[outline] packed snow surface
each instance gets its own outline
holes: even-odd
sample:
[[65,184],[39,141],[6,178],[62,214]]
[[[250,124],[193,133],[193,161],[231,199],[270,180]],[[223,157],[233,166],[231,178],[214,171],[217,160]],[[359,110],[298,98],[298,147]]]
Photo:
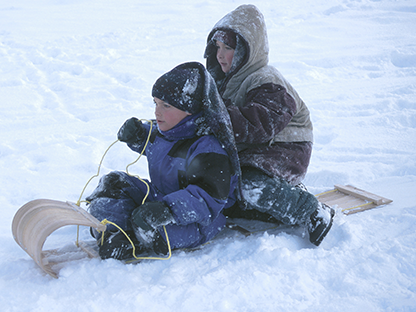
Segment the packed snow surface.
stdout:
[[[180,63],[191,61],[204,62],[203,56],[207,35],[217,20],[244,2],[211,0],[200,1],[134,0],[117,1],[77,0],[1,1],[0,6],[0,169],[1,206],[0,231],[0,305],[2,311],[307,311],[416,311],[416,2],[403,0],[252,1],[264,14],[269,34],[270,60],[294,86],[309,107],[314,127],[315,143],[308,174],[303,182],[315,194],[331,189],[334,184],[349,184],[393,200],[391,204],[347,217],[338,211],[332,229],[319,248],[310,244],[301,229],[280,228],[246,237],[237,234],[225,235],[195,252],[176,251],[169,261],[145,261],[139,264],[124,264],[115,260],[83,259],[67,263],[56,280],[43,273],[34,262],[14,241],[11,231],[12,217],[22,205],[33,199],[44,198],[76,202],[89,178],[97,173],[98,165],[108,146],[116,140],[116,133],[125,120],[133,116],[145,119],[153,118],[154,105],[151,96],[151,87],[158,77]],[[100,174],[123,169],[138,156],[121,143],[117,143],[107,152]],[[76,240],[76,227],[68,226],[57,231],[48,238],[46,245],[52,248],[70,246]],[[129,168],[131,172],[147,178],[147,162],[143,159]],[[87,187],[84,195],[90,194],[99,181],[95,178]],[[90,240],[88,229],[81,227],[81,239]]]

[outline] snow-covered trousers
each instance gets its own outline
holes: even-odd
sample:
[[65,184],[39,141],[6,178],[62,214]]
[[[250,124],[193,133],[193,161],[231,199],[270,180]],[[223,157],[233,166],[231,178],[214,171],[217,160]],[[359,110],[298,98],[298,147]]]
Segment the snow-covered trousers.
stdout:
[[296,186],[293,186],[283,179],[276,177],[272,178],[258,169],[251,167],[242,167],[242,194],[246,203],[246,207],[242,208],[241,205],[236,205],[224,211],[224,215],[234,218],[257,219],[255,220],[278,222],[289,225],[303,224],[307,222],[312,214],[318,207],[318,201],[314,195]]
[[[106,219],[116,224],[124,230],[132,230],[132,225],[130,219],[132,211],[141,204],[147,192],[147,186],[142,181],[123,172],[114,171],[102,177],[97,187],[94,191],[86,200],[90,202],[88,211],[100,221]],[[181,248],[190,248],[198,246],[213,238],[218,233],[219,229],[225,227],[225,216],[217,218],[209,224],[203,226],[196,223],[191,223],[186,225],[170,224],[166,226],[170,244],[172,249]],[[163,201],[164,195],[150,182],[145,180],[150,189],[146,202],[157,201]],[[166,240],[166,236],[162,227],[159,231],[162,237]],[[116,230],[114,226],[108,225],[108,231]]]
[[[140,206],[147,192],[147,186],[142,181],[123,172],[113,171],[101,178],[97,187],[91,195],[87,199],[90,203],[88,209],[91,214],[100,221],[106,219],[116,224],[124,230],[132,230],[130,219],[131,213],[136,207]],[[144,179],[150,189],[146,202],[160,200],[163,196],[158,194],[151,183]],[[116,230],[113,225],[109,225],[108,229],[112,231]]]

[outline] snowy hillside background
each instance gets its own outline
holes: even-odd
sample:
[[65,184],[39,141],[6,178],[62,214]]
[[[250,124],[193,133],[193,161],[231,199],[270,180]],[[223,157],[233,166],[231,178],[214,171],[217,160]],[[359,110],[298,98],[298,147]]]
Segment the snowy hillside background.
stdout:
[[[193,60],[204,63],[203,54],[207,33],[220,18],[244,2],[218,0],[190,1],[146,0],[28,0],[12,1],[0,0],[0,212],[0,305],[2,311],[364,311],[416,311],[416,4],[415,0],[252,1],[264,14],[268,28],[271,64],[275,65],[295,87],[309,107],[314,125],[315,141],[313,154],[305,184],[315,194],[332,188],[334,184],[349,184],[394,200],[390,205],[349,216],[338,213],[332,230],[319,248],[314,248],[298,230],[282,229],[248,237],[222,238],[193,253],[175,252],[171,260],[128,265],[112,260],[84,260],[71,263],[62,270],[57,280],[45,275],[15,242],[11,233],[11,222],[16,211],[28,201],[39,198],[77,201],[86,182],[96,172],[103,153],[115,139],[119,128],[128,117],[152,118],[154,107],[150,96],[151,86],[159,76],[180,63]],[[138,156],[120,142],[110,150],[103,164],[102,174],[112,170],[122,170]],[[47,242],[52,248],[73,244],[76,238],[75,227],[66,227],[51,235]],[[144,159],[128,170],[146,178],[146,163]],[[90,193],[98,181],[93,179],[85,194]],[[82,228],[81,239],[89,239],[87,228]]]

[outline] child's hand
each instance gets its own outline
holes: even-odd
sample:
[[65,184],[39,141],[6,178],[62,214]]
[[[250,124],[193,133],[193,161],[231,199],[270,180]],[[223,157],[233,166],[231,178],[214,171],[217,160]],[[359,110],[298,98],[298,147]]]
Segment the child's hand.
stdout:
[[166,225],[171,223],[175,223],[173,216],[170,211],[169,207],[159,200],[154,202],[147,202],[138,207],[133,211],[130,219],[132,224],[133,230],[137,239],[143,244],[147,246],[154,245],[155,241],[159,237],[157,234],[157,228],[163,225]]
[[[164,202],[160,201],[153,202],[147,202],[137,208],[132,212],[131,219],[132,223],[137,226],[145,228],[149,226],[154,229],[156,229],[161,226],[169,224],[175,222],[173,217],[168,206]],[[145,223],[146,225],[142,224]]]
[[143,142],[145,140],[146,130],[143,125],[141,121],[134,117],[133,117],[129,119],[125,121],[125,122],[119,130],[117,135],[119,140],[126,143],[135,144],[139,144]]

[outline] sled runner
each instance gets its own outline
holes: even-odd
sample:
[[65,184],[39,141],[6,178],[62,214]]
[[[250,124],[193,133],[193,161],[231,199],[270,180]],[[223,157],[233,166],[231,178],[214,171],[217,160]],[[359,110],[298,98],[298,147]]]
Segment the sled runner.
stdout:
[[[20,208],[15,215],[12,224],[12,231],[14,238],[21,248],[28,253],[43,271],[57,279],[57,274],[52,267],[56,262],[50,259],[56,257],[59,252],[56,250],[42,251],[43,246],[48,236],[59,228],[69,225],[81,225],[95,228],[99,231],[105,231],[106,225],[103,224],[83,209],[72,203],[46,199],[37,199],[27,203]],[[80,245],[78,251],[84,250],[89,257],[95,257],[94,250],[86,246]]]
[[381,205],[390,204],[392,200],[379,196],[357,188],[349,185],[344,186],[342,185],[335,185],[333,190],[332,190],[316,195],[317,199],[321,202],[333,207],[341,208],[342,211],[347,215],[371,209]]

